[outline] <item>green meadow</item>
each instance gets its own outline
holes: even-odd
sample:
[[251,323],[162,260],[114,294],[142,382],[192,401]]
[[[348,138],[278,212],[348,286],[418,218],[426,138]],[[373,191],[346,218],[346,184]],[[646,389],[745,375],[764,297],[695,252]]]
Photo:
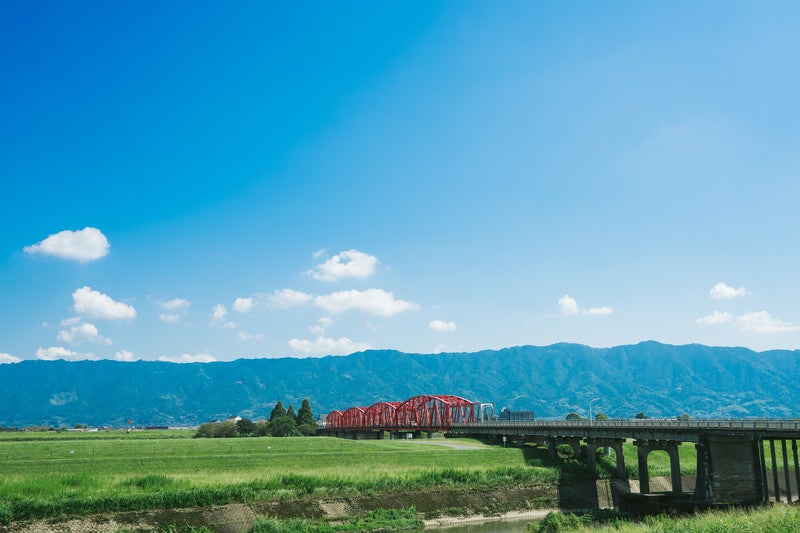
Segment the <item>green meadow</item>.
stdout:
[[120,433],[0,433],[0,523],[12,520],[146,509],[173,508],[296,497],[313,494],[318,496],[456,485],[485,486],[526,483],[552,483],[558,479],[558,469],[546,466],[529,466],[521,449],[485,445],[473,440],[458,440],[466,449],[403,440],[359,441],[321,437],[273,438],[193,439],[193,432],[146,432]]
[[[0,525],[15,520],[76,516],[96,513],[189,507],[238,502],[269,501],[310,496],[320,497],[456,486],[490,488],[527,484],[550,485],[592,478],[582,463],[565,457],[551,462],[544,449],[504,447],[470,439],[402,440],[352,440],[322,437],[195,439],[193,431],[118,431],[90,433],[22,432],[0,433]],[[669,476],[668,456],[655,451],[649,458],[650,476]],[[688,475],[695,472],[694,445],[684,444],[680,450],[682,472]],[[630,477],[637,478],[636,449],[631,443],[623,448]],[[613,468],[613,457],[599,460],[598,474],[604,478]]]

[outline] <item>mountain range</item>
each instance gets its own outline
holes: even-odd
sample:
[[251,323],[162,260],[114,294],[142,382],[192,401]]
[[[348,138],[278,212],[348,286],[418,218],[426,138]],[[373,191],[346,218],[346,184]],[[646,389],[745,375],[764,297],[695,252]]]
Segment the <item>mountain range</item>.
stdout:
[[123,426],[129,423],[146,426],[192,425],[237,415],[255,420],[268,416],[276,401],[297,407],[307,397],[316,415],[357,405],[366,406],[378,401],[401,401],[419,394],[454,394],[474,401],[493,401],[498,409],[533,410],[539,418],[562,418],[571,411],[587,417],[590,401],[594,413],[602,412],[613,418],[631,417],[640,412],[652,417],[673,417],[685,413],[693,418],[800,417],[800,350],[753,351],[745,348],[692,345],[677,346],[648,341],[633,345],[599,348],[563,343],[546,346],[525,346],[468,353],[412,354],[389,350],[372,350],[349,355],[317,358],[240,359],[229,362],[179,364],[153,361],[29,361],[0,365],[0,427],[93,425]]

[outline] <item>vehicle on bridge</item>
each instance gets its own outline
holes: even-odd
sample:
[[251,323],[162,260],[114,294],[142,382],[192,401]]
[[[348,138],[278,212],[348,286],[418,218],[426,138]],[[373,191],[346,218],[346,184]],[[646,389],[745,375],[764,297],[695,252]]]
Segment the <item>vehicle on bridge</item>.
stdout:
[[530,421],[535,420],[535,415],[534,411],[512,411],[504,407],[500,412],[498,418],[499,420],[512,421]]

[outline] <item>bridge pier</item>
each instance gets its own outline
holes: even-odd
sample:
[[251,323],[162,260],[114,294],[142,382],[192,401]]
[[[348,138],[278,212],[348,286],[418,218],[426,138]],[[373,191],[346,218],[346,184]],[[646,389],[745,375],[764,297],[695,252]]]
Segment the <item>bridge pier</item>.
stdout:
[[698,462],[697,485],[694,498],[700,503],[727,503],[748,504],[768,501],[767,482],[763,451],[759,451],[760,440],[752,437],[714,435],[703,437],[698,444]]
[[591,473],[595,473],[596,457],[596,452],[598,448],[608,448],[614,450],[616,457],[616,477],[619,479],[624,479],[628,476],[625,466],[623,451],[623,445],[624,439],[606,438],[587,438],[587,465]]
[[648,456],[650,452],[658,450],[667,452],[670,458],[670,464],[672,487],[672,492],[677,493],[682,492],[682,483],[680,469],[680,463],[678,449],[680,441],[664,440],[638,440],[633,443],[637,446],[638,467],[639,473],[640,493],[645,494],[650,494],[648,466]]
[[[798,462],[798,447],[796,439],[774,438],[761,438],[757,445],[757,452],[759,456],[762,483],[763,501],[768,502],[773,493],[776,502],[781,501],[781,493],[782,491],[788,504],[793,502],[793,486],[797,496],[797,500],[800,500],[800,462]],[[769,447],[770,465],[772,472],[768,476],[767,469],[767,442]],[[794,468],[790,468],[789,461],[791,457],[794,461]],[[791,454],[788,447],[787,441],[791,441]],[[776,448],[776,441],[780,442],[780,448]],[[783,470],[783,476],[780,475],[780,470]],[[779,456],[783,459],[778,463]],[[792,480],[792,471],[795,475]]]
[[713,501],[713,485],[710,478],[710,452],[708,444],[706,440],[702,439],[695,444],[696,454],[696,482],[694,496],[694,500],[700,503],[705,503]]

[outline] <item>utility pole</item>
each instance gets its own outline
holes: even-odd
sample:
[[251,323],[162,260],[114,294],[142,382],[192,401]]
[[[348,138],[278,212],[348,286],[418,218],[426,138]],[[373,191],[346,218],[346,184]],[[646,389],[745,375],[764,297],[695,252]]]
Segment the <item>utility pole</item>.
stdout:
[[592,407],[592,403],[602,398],[598,397],[591,400],[590,399],[589,406],[589,427],[591,427],[593,422]]

